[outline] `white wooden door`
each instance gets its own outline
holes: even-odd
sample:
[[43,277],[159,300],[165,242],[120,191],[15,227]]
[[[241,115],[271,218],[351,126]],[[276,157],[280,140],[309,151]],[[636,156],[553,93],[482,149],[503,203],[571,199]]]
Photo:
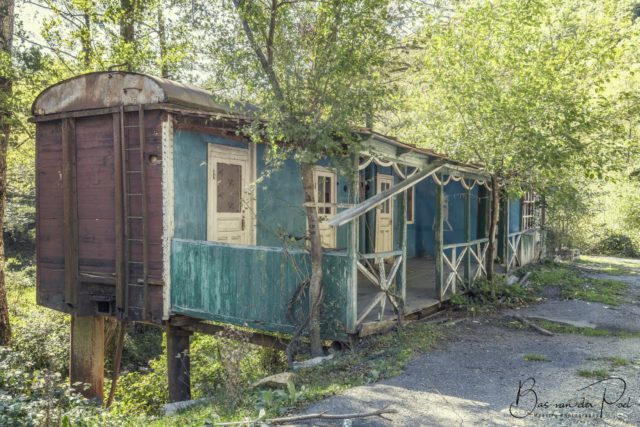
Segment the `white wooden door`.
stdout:
[[336,173],[330,169],[322,167],[316,167],[314,170],[314,180],[317,210],[320,222],[319,226],[322,245],[323,247],[332,248],[336,248],[336,231],[335,227],[331,227],[326,223],[336,214],[336,192],[337,188]]
[[208,161],[208,205],[207,240],[238,244],[248,244],[252,241],[250,198],[247,191],[250,177],[250,163],[249,150],[209,144]]
[[[379,205],[376,211],[376,228],[375,251],[380,252],[393,251],[393,198],[392,198]],[[376,192],[380,193],[392,187],[393,183],[393,175],[378,174],[376,179],[377,183],[377,188]]]

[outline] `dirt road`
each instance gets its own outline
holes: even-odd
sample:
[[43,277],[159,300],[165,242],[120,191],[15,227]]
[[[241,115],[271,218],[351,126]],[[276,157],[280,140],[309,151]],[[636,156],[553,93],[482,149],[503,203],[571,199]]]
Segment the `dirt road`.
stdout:
[[[362,412],[390,405],[399,412],[389,415],[387,419],[353,419],[345,424],[355,426],[477,426],[548,425],[552,426],[593,425],[634,426],[640,423],[640,289],[640,263],[636,272],[634,265],[625,267],[629,274],[606,277],[626,281],[631,286],[623,304],[613,307],[598,303],[575,300],[562,300],[553,294],[543,303],[518,310],[518,315],[551,318],[557,321],[610,331],[606,336],[589,336],[565,333],[546,336],[534,331],[514,328],[503,312],[462,322],[445,329],[444,336],[438,348],[413,360],[403,375],[372,385],[354,388],[341,395],[320,402],[309,408],[308,412],[328,411],[334,413]],[[588,274],[605,277],[597,268],[590,267]],[[343,425],[342,421],[314,425]]]

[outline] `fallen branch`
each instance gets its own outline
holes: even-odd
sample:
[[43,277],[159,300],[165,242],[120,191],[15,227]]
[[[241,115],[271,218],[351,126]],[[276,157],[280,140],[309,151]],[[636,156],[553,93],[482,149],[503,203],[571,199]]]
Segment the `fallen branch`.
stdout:
[[332,420],[341,419],[362,418],[374,416],[382,416],[384,414],[393,414],[398,412],[394,409],[389,409],[388,405],[380,409],[369,412],[344,414],[327,414],[326,412],[311,414],[295,416],[276,418],[266,420],[268,423],[277,424],[300,421],[315,419],[330,419]]
[[523,317],[515,315],[514,315],[510,317],[512,317],[517,320],[526,325],[534,329],[540,333],[547,336],[554,336],[553,332],[550,331],[539,326]]
[[233,426],[248,425],[262,421],[264,424],[279,424],[316,419],[321,419],[336,420],[341,419],[364,418],[374,416],[378,416],[384,419],[388,420],[390,419],[384,416],[386,414],[394,414],[398,412],[396,409],[389,409],[389,405],[387,405],[381,409],[368,412],[359,413],[337,414],[329,414],[326,412],[285,417],[266,419],[262,420],[258,418],[254,420],[249,420],[230,422],[214,423],[214,426]]

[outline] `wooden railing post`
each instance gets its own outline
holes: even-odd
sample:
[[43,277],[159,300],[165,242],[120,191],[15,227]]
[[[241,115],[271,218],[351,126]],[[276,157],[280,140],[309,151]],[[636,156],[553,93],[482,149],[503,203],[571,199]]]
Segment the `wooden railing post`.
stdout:
[[442,301],[444,296],[443,293],[443,246],[444,242],[443,225],[444,185],[443,187],[442,173],[437,173],[437,180],[440,184],[436,183],[436,201],[435,224],[435,271],[436,291],[440,301]]
[[[471,237],[471,192],[470,188],[465,189],[465,194],[464,199],[465,203],[464,210],[464,238],[466,243],[468,243],[472,240]],[[470,286],[472,281],[471,272],[471,257],[470,246],[467,250],[464,262],[464,276],[467,286]]]
[[503,250],[504,262],[505,269],[508,273],[509,267],[509,261],[511,256],[510,251],[510,241],[509,232],[510,228],[509,207],[509,197],[505,187],[503,191],[503,207],[502,211],[503,217],[503,224],[502,222],[503,230]]
[[[406,271],[407,249],[407,202],[407,191],[400,194],[399,207],[399,217],[401,222],[399,230],[400,232],[400,249],[402,252],[402,259],[401,264],[396,281],[396,293],[399,289],[399,293],[402,300],[402,307],[404,310],[404,302],[406,298]],[[403,173],[407,176],[407,169],[405,165]]]
[[[359,218],[354,218],[348,225],[348,236],[347,249],[349,260],[350,269],[348,273],[347,294],[347,309],[346,328],[348,333],[355,333],[357,326],[357,309],[358,273],[357,261],[358,263],[358,248]],[[354,171],[352,175],[351,196],[351,202],[356,205],[359,201],[359,184],[358,155],[355,153],[353,162]]]

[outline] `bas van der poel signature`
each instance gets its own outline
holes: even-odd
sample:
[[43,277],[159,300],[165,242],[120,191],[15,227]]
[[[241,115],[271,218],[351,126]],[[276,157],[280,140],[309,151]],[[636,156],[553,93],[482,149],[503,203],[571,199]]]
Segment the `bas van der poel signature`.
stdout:
[[[624,379],[617,377],[606,378],[595,382],[576,391],[582,391],[591,390],[597,392],[598,398],[593,401],[589,401],[585,396],[578,400],[571,400],[555,402],[545,401],[539,400],[538,394],[535,389],[536,381],[532,376],[523,381],[519,381],[519,385],[515,401],[510,404],[509,411],[514,418],[524,418],[535,414],[536,410],[541,412],[550,409],[569,409],[576,410],[595,409],[599,408],[599,417],[602,418],[606,407],[612,406],[616,408],[631,408],[631,396],[625,396],[627,385]],[[602,391],[601,398],[600,397],[600,391]]]

